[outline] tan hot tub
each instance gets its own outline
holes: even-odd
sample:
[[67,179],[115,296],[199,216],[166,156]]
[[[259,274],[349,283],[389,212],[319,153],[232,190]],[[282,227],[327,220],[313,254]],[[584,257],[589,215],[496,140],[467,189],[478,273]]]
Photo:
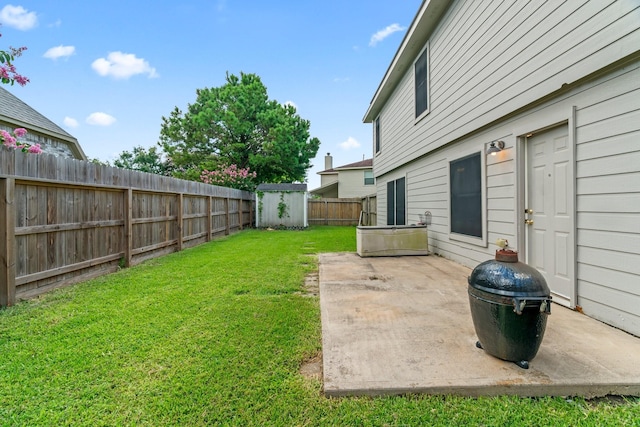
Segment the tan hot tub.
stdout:
[[361,257],[382,256],[421,255],[428,255],[427,229],[427,225],[410,225],[406,226],[357,226],[357,252]]

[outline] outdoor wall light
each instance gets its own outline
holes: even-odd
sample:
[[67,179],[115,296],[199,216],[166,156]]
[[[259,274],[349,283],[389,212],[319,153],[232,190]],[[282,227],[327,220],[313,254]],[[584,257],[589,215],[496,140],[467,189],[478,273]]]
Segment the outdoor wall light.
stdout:
[[499,141],[495,141],[490,143],[489,147],[487,150],[487,155],[491,154],[489,155],[495,156],[496,154],[504,149],[505,145],[504,141],[500,140]]

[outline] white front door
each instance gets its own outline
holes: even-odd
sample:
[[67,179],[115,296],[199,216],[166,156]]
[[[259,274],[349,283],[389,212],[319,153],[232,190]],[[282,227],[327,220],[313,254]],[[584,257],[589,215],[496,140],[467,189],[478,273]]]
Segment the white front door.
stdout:
[[537,133],[526,139],[526,152],[527,174],[525,208],[526,263],[535,268],[543,274],[552,293],[553,301],[566,306],[575,307],[574,240],[573,165],[573,149],[568,136],[568,126],[564,125]]

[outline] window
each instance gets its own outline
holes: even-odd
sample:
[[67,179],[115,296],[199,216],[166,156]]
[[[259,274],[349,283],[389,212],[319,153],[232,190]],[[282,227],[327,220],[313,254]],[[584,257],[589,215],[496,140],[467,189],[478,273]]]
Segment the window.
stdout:
[[482,164],[481,151],[462,158],[450,162],[450,203],[451,233],[456,233],[468,236],[482,238],[483,234],[482,220],[483,216],[482,191]]
[[378,117],[374,122],[374,133],[375,153],[379,153],[381,148],[380,143],[380,117]]
[[428,62],[429,54],[428,45],[415,62],[414,67],[415,89],[415,117],[417,118],[429,110],[429,60]]
[[364,173],[364,185],[371,185],[375,184],[374,176],[373,175],[373,171],[365,170]]
[[405,178],[401,178],[387,183],[387,225],[406,225],[406,206],[405,183]]

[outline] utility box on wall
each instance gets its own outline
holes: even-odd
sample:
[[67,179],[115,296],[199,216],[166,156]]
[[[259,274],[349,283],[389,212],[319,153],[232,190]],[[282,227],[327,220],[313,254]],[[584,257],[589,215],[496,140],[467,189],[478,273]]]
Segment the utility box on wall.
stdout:
[[256,227],[269,227],[306,228],[308,224],[307,206],[308,196],[306,184],[260,184],[256,190]]

